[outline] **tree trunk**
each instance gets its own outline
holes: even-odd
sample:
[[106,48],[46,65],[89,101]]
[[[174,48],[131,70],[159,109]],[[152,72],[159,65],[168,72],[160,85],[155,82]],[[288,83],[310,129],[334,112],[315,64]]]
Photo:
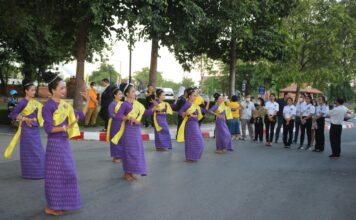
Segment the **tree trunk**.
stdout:
[[149,85],[156,87],[157,79],[157,63],[158,55],[159,43],[157,38],[155,36],[152,40],[151,58],[150,68],[149,77]]
[[6,73],[0,73],[0,83],[1,81],[0,89],[1,93],[5,96],[7,96],[6,91],[7,84],[7,80],[5,74]]
[[74,108],[79,109],[81,109],[82,105],[82,100],[80,92],[85,91],[84,78],[84,71],[86,52],[87,31],[86,24],[82,21],[79,25],[79,27],[77,35],[77,44],[76,57],[77,61],[76,74],[76,86],[74,96],[74,100],[73,105],[74,103]]
[[33,80],[33,76],[37,75],[36,74],[36,69],[32,64],[30,61],[26,60],[25,59],[22,67],[22,71],[25,79],[26,78]]
[[228,94],[230,97],[235,94],[236,73],[236,64],[237,56],[236,54],[237,42],[235,37],[233,37],[230,42],[230,55],[229,74],[229,92]]
[[294,102],[297,103],[298,103],[300,91],[300,87],[299,83],[297,83],[296,92],[296,94]]

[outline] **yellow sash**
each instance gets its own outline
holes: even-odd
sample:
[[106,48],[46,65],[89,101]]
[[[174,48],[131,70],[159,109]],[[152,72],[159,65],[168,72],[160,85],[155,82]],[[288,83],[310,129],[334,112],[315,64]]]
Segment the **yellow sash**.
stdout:
[[[32,100],[29,100],[25,108],[21,111],[21,115],[25,117],[31,114],[37,109],[38,109],[37,117],[37,121],[42,128],[43,124],[42,109],[43,105],[39,102],[34,99],[30,99]],[[18,130],[12,139],[10,143],[6,149],[4,153],[4,157],[8,159],[10,159],[14,149],[17,143],[20,138],[22,130],[22,122],[23,124],[22,120],[19,124]]]
[[169,103],[165,102],[161,102],[161,103],[157,105],[156,109],[155,113],[154,111],[154,116],[153,121],[154,119],[154,125],[157,132],[161,131],[162,129],[162,127],[158,124],[157,119],[157,113],[156,111],[160,111],[164,110],[165,107],[166,109],[166,114],[171,114],[169,115],[173,114],[172,108],[171,107]]
[[228,107],[223,103],[222,103],[215,112],[215,113],[220,114],[224,111],[225,111],[225,115],[227,120],[233,119],[232,118],[232,113],[230,108]]
[[57,109],[53,114],[53,116],[54,126],[58,126],[61,124],[68,118],[68,125],[75,123],[73,127],[69,129],[67,129],[67,131],[69,139],[80,135],[80,130],[78,125],[77,120],[73,107],[68,103],[62,100],[61,99]]
[[[108,123],[107,133],[106,137],[106,141],[109,142],[110,142],[110,132],[112,123],[112,119],[110,116]],[[114,114],[116,114],[120,108],[122,103],[124,102],[119,101],[115,107],[114,112]],[[125,123],[126,122],[122,121],[120,129],[118,133],[121,133],[120,137],[121,139],[122,134],[124,129]]]
[[[141,121],[143,114],[144,116],[145,111],[145,107],[139,102],[135,100],[133,102],[133,107],[131,111],[129,112],[128,117],[133,118],[139,121]],[[116,144],[118,143],[120,139],[123,134],[125,128],[125,124],[123,121],[123,123],[121,126],[119,131],[111,140],[112,143]]]
[[[177,138],[177,142],[184,142],[185,132],[185,127],[187,122],[189,118],[188,114],[187,116],[185,116],[182,122],[182,123],[179,128]],[[201,120],[203,117],[200,107],[192,104],[191,107],[186,110],[187,113],[190,114],[194,113],[197,109],[198,111],[198,120]]]

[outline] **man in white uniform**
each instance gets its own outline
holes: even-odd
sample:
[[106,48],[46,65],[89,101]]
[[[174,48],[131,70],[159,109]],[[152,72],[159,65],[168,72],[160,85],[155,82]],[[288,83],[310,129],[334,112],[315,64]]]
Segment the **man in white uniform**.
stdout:
[[254,131],[252,126],[253,124],[251,123],[252,113],[255,109],[254,103],[251,100],[251,96],[249,95],[247,95],[245,99],[246,100],[242,102],[240,106],[241,106],[241,110],[242,114],[241,115],[242,133],[242,140],[245,140],[246,136],[246,127],[248,128],[250,139],[252,140],[254,139],[253,134],[254,136]]
[[336,101],[336,107],[333,109],[329,111],[330,120],[331,124],[330,131],[329,136],[330,134],[330,140],[332,152],[332,154],[328,157],[333,158],[338,158],[340,157],[341,149],[341,142],[342,126],[342,122],[343,122],[346,115],[349,110],[343,105],[344,101],[342,98],[337,98]]

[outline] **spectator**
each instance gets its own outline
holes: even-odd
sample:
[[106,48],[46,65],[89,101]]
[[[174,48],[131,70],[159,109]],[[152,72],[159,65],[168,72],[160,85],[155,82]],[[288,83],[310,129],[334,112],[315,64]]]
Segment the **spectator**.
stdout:
[[294,144],[297,144],[297,142],[299,134],[301,122],[301,116],[300,118],[301,113],[301,109],[302,109],[305,104],[306,106],[305,99],[305,95],[303,94],[301,94],[296,105],[296,109],[295,126],[294,142],[293,140]]
[[282,99],[278,99],[277,102],[279,105],[279,111],[277,113],[277,125],[276,132],[275,143],[278,143],[280,132],[281,129],[283,124],[283,110],[286,105],[287,105],[288,93],[284,93],[284,95]]
[[312,118],[315,113],[315,108],[313,104],[312,103],[312,99],[310,95],[307,95],[305,99],[306,103],[301,109],[301,128],[300,145],[298,149],[303,149],[303,146],[305,137],[305,133],[307,133],[307,145],[305,149],[305,150],[309,150],[311,146],[311,134],[312,122]]
[[252,125],[253,121],[251,121],[252,115],[252,113],[255,109],[254,103],[251,101],[251,97],[250,95],[246,95],[245,102],[244,100],[241,104],[241,109],[242,113],[241,116],[242,134],[242,140],[245,140],[246,136],[246,127],[248,128],[250,139],[253,140],[254,138],[254,132],[253,127]]
[[273,142],[274,132],[274,130],[276,122],[277,113],[279,110],[279,105],[275,100],[276,98],[274,93],[270,94],[270,100],[266,103],[267,115],[265,116],[266,134],[266,146],[270,147],[272,146],[271,142]]
[[102,92],[100,102],[101,108],[99,113],[100,117],[104,120],[104,129],[102,130],[103,132],[106,131],[108,124],[109,117],[108,114],[108,108],[110,104],[113,100],[112,91],[116,88],[113,86],[111,86],[109,80],[106,78],[101,81],[103,88],[104,86],[104,91]]
[[232,115],[232,119],[227,121],[228,126],[233,140],[235,139],[236,140],[239,138],[240,134],[240,120],[239,122],[240,114],[240,105],[238,101],[238,99],[236,95],[234,95],[231,97],[231,101],[227,101],[227,105],[230,109],[231,108]]
[[[193,101],[193,105],[200,106],[201,109],[207,109],[205,110],[209,109],[209,99],[204,99],[200,94],[200,90],[196,87],[195,86],[194,90],[196,94],[196,98],[194,102]],[[200,121],[199,119],[199,126],[201,126],[203,119],[204,121],[204,116]],[[202,112],[203,116],[205,115],[204,111]]]
[[[187,88],[184,90],[184,94],[179,97],[178,98],[175,104],[175,106],[174,104],[172,108],[173,110],[174,111],[179,112],[179,110],[183,107],[187,100],[188,96],[188,92],[186,92],[190,89],[191,91],[191,88]],[[183,120],[183,117],[182,116],[178,114],[178,119],[177,130],[177,134],[178,136],[178,131],[181,124]]]
[[[150,109],[152,107],[153,103],[154,100],[155,102],[155,90],[154,86],[150,85],[148,85],[147,90],[145,94],[145,100],[146,98],[145,107],[146,109]],[[152,128],[153,127],[153,123],[152,116],[145,116],[145,127],[147,127],[151,124]]]
[[296,108],[293,104],[293,99],[290,97],[288,97],[287,100],[287,104],[288,105],[284,106],[283,113],[283,140],[285,147],[286,148],[290,148],[292,142],[293,136],[294,123],[294,119],[296,114]]
[[256,110],[253,111],[253,120],[255,127],[255,134],[254,141],[258,141],[263,142],[263,119],[265,116],[267,112],[264,106],[265,106],[265,102],[264,102],[263,98],[259,97],[258,100],[258,104]]
[[316,110],[316,119],[317,127],[315,133],[315,147],[314,152],[322,152],[324,151],[325,139],[324,131],[325,127],[325,118],[328,113],[329,110],[327,104],[326,105],[326,100],[324,96],[320,96],[322,97],[319,97],[319,104]]
[[88,127],[90,122],[90,126],[95,127],[96,127],[96,121],[98,113],[98,97],[97,93],[96,84],[95,82],[91,82],[90,85],[90,87],[88,91],[89,100],[88,103],[88,110],[85,116],[85,126]]
[[125,88],[127,84],[127,80],[126,79],[122,79],[122,80],[119,86],[119,90],[123,93]]
[[340,157],[341,149],[341,144],[342,126],[342,122],[343,122],[346,115],[349,110],[343,105],[344,101],[342,98],[337,98],[336,101],[336,107],[329,111],[330,120],[331,124],[330,131],[329,136],[330,134],[330,140],[332,152],[332,154],[328,157],[333,158],[338,158]]

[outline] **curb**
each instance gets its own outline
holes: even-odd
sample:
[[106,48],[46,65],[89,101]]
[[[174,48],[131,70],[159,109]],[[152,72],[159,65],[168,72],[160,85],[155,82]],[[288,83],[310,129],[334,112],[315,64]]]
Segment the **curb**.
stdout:
[[[106,132],[97,132],[81,131],[81,135],[76,137],[73,137],[72,140],[81,140],[100,141],[106,141]],[[155,137],[154,133],[143,133],[141,134],[143,142],[144,141],[154,141]],[[206,131],[202,131],[202,134],[203,138],[213,138],[214,136],[214,130],[204,130]],[[347,123],[349,124],[344,124],[341,126],[345,129],[353,128],[354,127],[353,123]],[[174,130],[170,130],[171,135],[171,139],[174,140],[176,139],[176,131]],[[325,130],[330,130],[330,125],[325,125]],[[283,131],[283,130],[284,129],[280,130]]]
[[[82,130],[80,136],[74,137],[70,139],[72,140],[81,140],[100,141],[106,141],[106,132],[84,132]],[[151,141],[155,140],[155,136],[154,133],[142,133],[141,136],[143,141]],[[203,138],[213,138],[214,136],[214,131],[202,131],[202,134]],[[171,139],[174,140],[176,139],[176,134],[171,132]]]

